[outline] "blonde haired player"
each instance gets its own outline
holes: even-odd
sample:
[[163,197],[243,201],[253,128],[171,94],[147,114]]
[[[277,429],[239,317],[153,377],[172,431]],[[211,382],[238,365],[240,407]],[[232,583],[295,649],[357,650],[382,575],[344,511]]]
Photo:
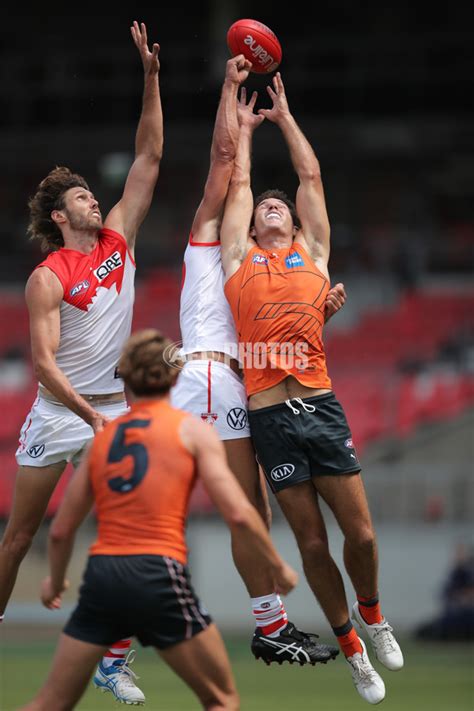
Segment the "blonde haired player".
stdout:
[[[185,528],[191,491],[198,475],[229,528],[254,548],[256,561],[271,570],[274,581],[284,595],[297,583],[297,574],[278,554],[259,515],[251,505],[226,464],[223,448],[215,432],[198,419],[172,407],[169,401],[169,390],[178,372],[164,361],[163,354],[169,343],[157,330],[149,329],[134,334],[125,345],[119,367],[133,399],[130,411],[110,423],[95,438],[88,453],[71,482],[50,529],[49,546],[50,575],[42,582],[41,593],[43,604],[50,609],[61,607],[61,594],[66,587],[66,570],[73,548],[75,533],[94,503],[98,525],[97,539],[92,545],[76,607],[63,630],[48,677],[33,701],[23,711],[67,711],[75,707],[85,689],[96,663],[112,640],[120,636],[135,635],[144,646],[152,646],[193,691],[204,708],[210,711],[238,711],[239,700],[226,650],[218,629],[194,592],[187,563]],[[128,523],[127,536],[123,535],[123,521]]]

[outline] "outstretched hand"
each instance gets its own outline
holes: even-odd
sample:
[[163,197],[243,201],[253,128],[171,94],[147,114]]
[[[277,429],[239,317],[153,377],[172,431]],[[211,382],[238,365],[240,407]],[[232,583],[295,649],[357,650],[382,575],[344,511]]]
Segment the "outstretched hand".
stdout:
[[152,46],[152,51],[149,51],[146,27],[143,22],[139,25],[137,21],[134,21],[130,29],[131,31],[132,37],[140,53],[145,73],[145,74],[154,75],[159,72],[160,66],[158,55],[161,46],[155,42]]
[[290,114],[284,86],[280,73],[278,71],[273,78],[273,88],[267,85],[267,91],[273,103],[273,107],[270,109],[259,109],[258,113],[276,124],[283,117]]
[[228,60],[226,66],[226,79],[236,84],[241,85],[248,77],[252,64],[250,61],[245,58],[243,54],[240,54]]
[[254,113],[254,108],[258,94],[255,90],[247,104],[247,99],[246,88],[242,86],[237,106],[238,121],[240,126],[248,126],[253,130],[259,126],[264,120],[264,116]]

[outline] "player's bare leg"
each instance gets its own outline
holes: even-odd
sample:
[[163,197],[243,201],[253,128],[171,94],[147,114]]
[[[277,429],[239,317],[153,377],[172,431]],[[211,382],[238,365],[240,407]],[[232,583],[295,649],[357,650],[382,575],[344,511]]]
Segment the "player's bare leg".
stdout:
[[330,554],[326,527],[319,506],[317,493],[312,483],[308,481],[284,489],[276,494],[278,502],[285,516],[293,531],[301,554],[305,575],[312,590],[332,627],[337,627],[344,624],[348,620],[349,615],[343,581],[340,572]]
[[19,567],[28,550],[45,514],[50,499],[58,481],[66,466],[64,461],[49,466],[39,467],[20,466],[16,478],[15,489],[12,510],[0,546],[0,616],[3,614],[15,584]]
[[[257,627],[252,640],[252,652],[257,659],[261,658],[268,663],[284,661],[306,663],[325,662],[335,657],[339,651],[334,647],[319,644],[314,636],[301,632],[289,621],[280,596],[275,593],[273,580],[269,573],[255,564],[252,551],[242,546],[239,540],[232,540],[232,547],[234,562],[248,590],[252,600],[252,607]],[[252,504],[259,510],[261,517],[270,524],[271,519],[271,511],[263,475],[257,464],[253,446],[249,437],[237,440],[229,440],[224,442],[230,467],[238,479]]]
[[157,650],[160,655],[167,663],[195,693],[206,711],[237,711],[240,707],[239,698],[226,649],[221,636],[216,626],[212,624],[204,630],[190,639],[163,650]]
[[304,482],[278,492],[277,497],[280,505],[295,535],[302,558],[305,574],[309,584],[333,629],[350,668],[354,684],[362,697],[370,703],[378,703],[385,697],[385,689],[383,681],[372,666],[368,657],[363,643],[359,638],[350,620],[342,576],[330,554],[326,529],[319,505],[317,492],[312,482]]
[[376,538],[372,523],[368,504],[361,475],[348,475],[321,477],[315,479],[315,486],[333,512],[344,535],[344,560],[346,569],[350,577],[357,595],[357,602],[353,605],[352,618],[368,635],[377,657],[387,668],[395,671],[401,669],[404,663],[403,655],[388,623],[382,614],[378,594],[378,559]]
[[18,711],[67,711],[73,709],[83,694],[87,686],[95,666],[107,648],[81,641],[61,633],[49,674],[43,686],[34,699]]
[[318,492],[333,512],[338,523],[344,535],[344,563],[357,594],[366,597],[372,596],[378,589],[378,560],[376,538],[372,523],[367,500],[361,476],[356,474],[315,477],[313,481]]
[[[267,525],[271,519],[271,511],[265,486],[262,480],[256,460],[253,446],[250,438],[237,439],[224,441],[228,461],[229,465],[250,501],[256,508]],[[266,595],[274,591],[273,581],[268,571],[259,567],[255,562],[253,551],[242,545],[239,539],[232,538],[232,550],[234,562],[251,598]]]

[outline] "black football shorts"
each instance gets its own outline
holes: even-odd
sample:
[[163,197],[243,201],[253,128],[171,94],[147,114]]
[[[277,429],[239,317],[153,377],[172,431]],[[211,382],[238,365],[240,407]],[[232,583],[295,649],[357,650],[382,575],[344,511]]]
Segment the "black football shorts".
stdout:
[[332,392],[304,399],[293,399],[275,405],[248,412],[251,433],[258,460],[263,469],[270,488],[275,492],[322,475],[346,474],[359,472],[361,468],[352,440],[352,436],[342,407]]
[[110,646],[119,640],[135,636],[143,646],[151,645],[163,649],[191,638],[208,627],[212,620],[193,591],[188,568],[172,558],[154,555],[128,555],[122,556],[94,555],[89,557],[80,591],[79,601],[63,631],[71,637],[94,644]]

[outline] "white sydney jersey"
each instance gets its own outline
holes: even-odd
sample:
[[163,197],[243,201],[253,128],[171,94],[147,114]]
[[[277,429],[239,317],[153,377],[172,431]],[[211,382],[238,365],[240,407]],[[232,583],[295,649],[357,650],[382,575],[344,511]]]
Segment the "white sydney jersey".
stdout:
[[204,243],[193,242],[192,234],[184,255],[183,280],[180,304],[180,325],[182,341],[182,355],[203,351],[215,351],[227,354],[234,358],[238,358],[238,340],[231,311],[224,293],[224,274],[222,266],[220,242]]
[[98,394],[119,392],[124,389],[124,384],[117,371],[118,362],[124,343],[130,335],[133,311],[135,264],[123,236],[105,227],[100,233],[97,245],[91,254],[87,255],[77,251],[63,248],[51,254],[38,267],[51,269],[59,279],[63,287],[64,293],[60,309],[60,340],[55,362],[69,380],[74,389],[81,394]]

